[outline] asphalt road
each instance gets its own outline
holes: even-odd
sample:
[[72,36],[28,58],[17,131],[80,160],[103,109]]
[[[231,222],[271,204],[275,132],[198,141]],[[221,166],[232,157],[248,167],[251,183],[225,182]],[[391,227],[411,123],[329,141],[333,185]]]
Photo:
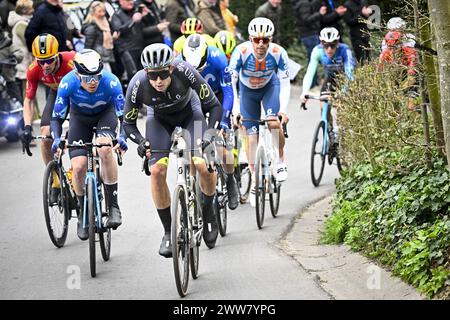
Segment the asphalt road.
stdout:
[[[65,246],[59,250],[51,243],[46,229],[42,205],[42,179],[44,168],[38,147],[32,148],[33,158],[22,155],[20,144],[8,144],[5,139],[0,138],[0,238],[0,299],[179,299],[176,289],[171,260],[159,256],[158,252],[163,230],[150,196],[149,178],[140,172],[141,161],[136,154],[136,146],[130,143],[130,148],[119,171],[119,202],[123,215],[123,225],[112,234],[111,260],[103,262],[98,249],[97,262],[97,278],[90,278],[88,242],[81,242],[76,235],[76,219],[70,220],[69,233]],[[315,189],[310,181],[309,164],[310,149],[314,128],[320,117],[319,103],[312,102],[308,111],[299,111],[299,87],[293,87],[289,106],[290,122],[288,127],[289,137],[286,148],[289,172],[289,179],[283,184],[279,216],[273,220],[268,209],[263,230],[257,230],[254,208],[247,204],[240,206],[236,211],[229,211],[227,236],[218,239],[216,247],[210,251],[203,243],[200,252],[199,279],[190,281],[188,299],[284,299],[329,299],[330,297],[296,261],[277,248],[276,244],[295,217],[299,210],[334,191],[334,180],[338,175],[336,166],[326,166],[321,186]],[[172,184],[175,178],[172,173],[169,179]],[[143,129],[144,122],[140,119],[139,125]]]

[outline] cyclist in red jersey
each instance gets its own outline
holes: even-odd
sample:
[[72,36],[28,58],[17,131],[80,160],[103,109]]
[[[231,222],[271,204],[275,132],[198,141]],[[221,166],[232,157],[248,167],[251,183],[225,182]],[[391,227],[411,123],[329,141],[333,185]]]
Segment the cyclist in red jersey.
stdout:
[[[35,97],[39,82],[48,87],[47,94],[46,104],[42,114],[41,123],[41,135],[50,135],[50,123],[56,96],[58,86],[62,78],[73,69],[73,61],[76,51],[64,52],[58,52],[58,41],[53,35],[47,34],[41,34],[35,38],[32,44],[32,53],[35,59],[30,65],[27,71],[27,80],[26,93],[23,104],[24,110],[23,112],[25,128],[20,140],[25,144],[31,143],[32,129],[32,122],[34,110]],[[41,146],[42,157],[45,164],[51,161],[53,157],[51,150],[52,141],[48,140],[43,140]]]
[[408,110],[415,111],[415,102],[417,95],[416,77],[417,73],[416,67],[417,63],[417,53],[415,48],[407,45],[402,40],[402,34],[397,31],[391,31],[386,34],[385,39],[386,46],[382,51],[379,58],[379,66],[381,70],[385,64],[396,64],[404,66],[405,70],[401,78],[400,78],[403,84],[402,86],[405,90],[405,92],[408,96]]

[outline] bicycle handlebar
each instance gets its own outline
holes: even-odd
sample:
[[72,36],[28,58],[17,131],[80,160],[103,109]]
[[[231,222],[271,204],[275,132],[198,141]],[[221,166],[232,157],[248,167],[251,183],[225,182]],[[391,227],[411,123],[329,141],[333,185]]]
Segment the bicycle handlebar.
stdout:
[[[33,155],[30,149],[30,148],[29,144],[25,144],[22,140],[22,154],[27,153],[27,155],[31,157]],[[37,136],[32,136],[31,139],[33,140],[37,140],[52,139],[52,137],[50,136],[43,135],[39,135]]]
[[[331,94],[331,92],[323,92],[323,94],[321,96],[305,95],[305,99],[308,100],[317,100],[323,102],[327,102],[329,101],[329,97]],[[306,101],[304,102],[302,102],[300,108],[304,110],[307,110],[306,105]]]

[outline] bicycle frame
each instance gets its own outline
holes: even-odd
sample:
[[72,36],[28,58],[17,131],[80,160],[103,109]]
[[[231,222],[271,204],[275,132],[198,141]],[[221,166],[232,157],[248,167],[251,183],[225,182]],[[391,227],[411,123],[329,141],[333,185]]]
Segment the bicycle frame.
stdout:
[[[256,154],[258,154],[260,149],[264,150],[263,155],[264,153],[263,166],[263,174],[267,177],[269,182],[272,176],[273,176],[273,172],[271,172],[270,168],[273,164],[276,157],[276,153],[277,151],[273,145],[272,134],[268,126],[267,121],[261,121],[259,125],[259,134],[258,145],[257,149]],[[268,192],[270,193],[274,192],[273,188],[271,183],[269,183],[269,188]]]
[[[325,132],[326,133],[328,132],[328,116],[329,102],[327,101],[323,101],[322,113],[321,120],[322,121],[324,122],[324,126]],[[324,142],[322,150],[322,154],[324,157],[327,152],[329,138],[327,133],[324,136]]]

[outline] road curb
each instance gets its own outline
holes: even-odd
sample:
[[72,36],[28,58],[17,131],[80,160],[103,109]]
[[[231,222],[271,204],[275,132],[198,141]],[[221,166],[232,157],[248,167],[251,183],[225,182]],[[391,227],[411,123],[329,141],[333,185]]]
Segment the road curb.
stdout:
[[411,300],[419,300],[424,299],[416,289],[408,285],[392,275],[389,271],[385,270],[369,259],[352,251],[347,245],[319,245],[320,234],[326,219],[331,213],[331,204],[332,196],[327,196],[312,204],[305,207],[292,219],[291,223],[281,237],[277,245],[279,249],[296,261],[304,270],[313,276],[317,284],[328,294],[331,299],[343,300],[347,299],[370,300],[392,299]]

